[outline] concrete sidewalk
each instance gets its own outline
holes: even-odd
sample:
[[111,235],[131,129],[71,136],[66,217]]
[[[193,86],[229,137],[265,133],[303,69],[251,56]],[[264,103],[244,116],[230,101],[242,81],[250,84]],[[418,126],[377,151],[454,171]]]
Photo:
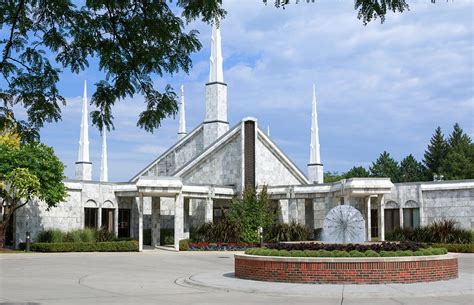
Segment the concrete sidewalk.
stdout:
[[0,254],[0,304],[25,304],[29,303],[48,304],[112,304],[116,305],[129,304],[269,304],[273,305],[294,304],[302,305],[307,304],[383,304],[387,305],[404,304],[473,304],[474,255],[460,255],[459,262],[460,278],[452,281],[402,285],[324,285],[269,283],[244,280],[233,278],[233,252],[174,252],[158,250],[149,250],[142,253],[69,253],[47,254]]

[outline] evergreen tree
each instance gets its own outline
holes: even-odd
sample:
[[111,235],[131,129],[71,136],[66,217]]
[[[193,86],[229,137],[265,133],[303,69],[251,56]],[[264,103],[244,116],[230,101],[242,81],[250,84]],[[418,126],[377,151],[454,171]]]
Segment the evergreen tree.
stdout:
[[373,162],[371,167],[369,168],[371,176],[376,177],[389,177],[393,183],[400,182],[400,168],[397,161],[392,158],[388,152],[384,151],[378,158],[375,162]]
[[369,171],[368,171],[362,166],[353,166],[349,171],[344,174],[344,178],[363,177],[369,177],[370,175]]
[[440,174],[440,169],[441,163],[446,156],[448,149],[448,145],[440,128],[439,125],[436,129],[434,134],[431,139],[426,151],[425,151],[423,163],[426,166],[428,179],[432,180],[434,174]]
[[417,161],[411,153],[401,161],[400,166],[400,176],[401,182],[408,182],[425,181],[426,175],[425,168],[422,163]]
[[464,133],[458,122],[453,126],[453,131],[448,140],[448,151],[440,166],[440,172],[446,179],[451,180],[470,179],[474,178],[474,145],[470,137]]

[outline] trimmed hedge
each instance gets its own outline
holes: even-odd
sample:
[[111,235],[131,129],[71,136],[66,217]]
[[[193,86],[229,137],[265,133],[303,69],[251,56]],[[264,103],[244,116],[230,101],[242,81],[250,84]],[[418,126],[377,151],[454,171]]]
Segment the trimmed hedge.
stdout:
[[138,242],[133,240],[133,241],[104,242],[72,242],[50,243],[31,243],[31,251],[40,252],[129,252],[138,251]]
[[297,257],[389,257],[412,256],[426,256],[447,254],[449,252],[444,248],[430,248],[420,249],[416,251],[409,250],[389,251],[381,251],[378,253],[372,250],[368,250],[363,252],[355,250],[348,252],[347,251],[335,250],[330,251],[324,250],[283,250],[263,248],[253,248],[245,251],[245,254],[263,256],[274,256]]
[[474,253],[474,245],[473,243],[469,244],[448,244],[436,243],[431,245],[434,248],[444,248],[448,250],[449,252],[466,253]]

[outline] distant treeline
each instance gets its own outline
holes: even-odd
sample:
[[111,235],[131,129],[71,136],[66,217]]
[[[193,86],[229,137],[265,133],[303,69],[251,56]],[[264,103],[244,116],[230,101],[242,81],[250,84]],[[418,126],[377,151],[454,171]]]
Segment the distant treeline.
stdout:
[[393,183],[402,182],[430,181],[437,180],[451,180],[474,179],[474,145],[471,138],[464,132],[458,123],[456,123],[449,137],[445,138],[440,127],[436,129],[425,151],[422,162],[417,161],[411,153],[400,162],[393,159],[387,151],[382,152],[375,162],[367,169],[362,166],[355,166],[345,173],[331,172],[325,172],[324,177],[324,182],[334,182],[344,178],[361,177],[390,177]]

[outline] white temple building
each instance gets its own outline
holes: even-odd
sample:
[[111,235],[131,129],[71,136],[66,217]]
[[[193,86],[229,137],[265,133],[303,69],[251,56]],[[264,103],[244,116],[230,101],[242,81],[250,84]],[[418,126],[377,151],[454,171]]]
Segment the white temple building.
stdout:
[[227,113],[227,86],[224,79],[220,29],[214,24],[212,34],[209,81],[205,86],[205,116],[200,124],[188,132],[186,124],[184,87],[182,85],[179,106],[179,123],[176,143],[137,173],[127,182],[114,183],[108,182],[106,130],[102,130],[102,159],[100,167],[100,181],[92,181],[92,166],[89,155],[87,88],[85,83],[78,157],[75,172],[75,180],[65,180],[69,195],[67,201],[48,211],[45,203],[37,202],[17,211],[14,219],[13,236],[16,245],[24,241],[26,232],[31,232],[33,239],[42,229],[57,228],[66,231],[85,227],[106,228],[120,237],[138,238],[141,251],[145,239],[152,246],[160,245],[160,232],[163,228],[174,230],[174,246],[178,250],[179,240],[188,238],[191,228],[206,222],[219,221],[222,209],[227,209],[246,187],[259,189],[267,185],[270,200],[278,212],[279,220],[286,223],[294,221],[306,225],[316,232],[321,229],[324,218],[331,208],[340,204],[349,204],[361,212],[366,222],[366,238],[384,240],[385,231],[401,226],[412,227],[423,225],[440,218],[455,218],[464,228],[474,228],[474,180],[392,184],[389,178],[354,178],[332,183],[323,183],[323,160],[320,154],[319,129],[317,111],[316,89],[313,84],[312,97],[311,134],[307,173],[299,169],[271,138],[269,127],[261,129],[257,118],[247,117],[230,124]]

